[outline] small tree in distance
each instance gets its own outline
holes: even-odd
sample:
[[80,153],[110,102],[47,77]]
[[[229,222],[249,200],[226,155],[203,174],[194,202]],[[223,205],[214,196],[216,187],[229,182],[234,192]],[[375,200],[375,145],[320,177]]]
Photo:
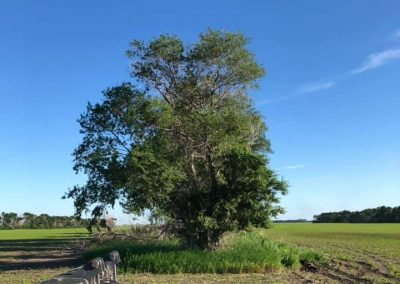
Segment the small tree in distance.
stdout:
[[268,155],[271,151],[269,140],[264,136],[267,129],[260,115],[253,107],[247,93],[249,89],[257,87],[257,82],[264,74],[263,68],[255,62],[253,55],[246,48],[247,40],[242,34],[210,30],[200,35],[199,42],[186,47],[178,37],[163,35],[149,42],[133,41],[127,53],[132,62],[132,77],[136,84],[127,83],[105,90],[102,103],[89,104],[86,111],[79,120],[83,140],[74,152],[76,172],[85,172],[89,179],[84,186],[75,186],[66,193],[65,197],[73,198],[77,216],[94,204],[93,215],[100,216],[107,207],[119,202],[128,213],[141,214],[147,209],[153,217],[164,222],[190,246],[209,248],[215,245],[224,232],[251,227],[268,227],[271,217],[282,213],[278,195],[287,193],[287,184],[268,167]]

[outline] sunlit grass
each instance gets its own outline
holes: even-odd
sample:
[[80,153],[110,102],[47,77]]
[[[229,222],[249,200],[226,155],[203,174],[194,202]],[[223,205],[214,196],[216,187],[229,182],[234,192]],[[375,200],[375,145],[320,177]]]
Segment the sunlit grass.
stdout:
[[[273,228],[266,230],[259,230],[251,233],[229,234],[224,238],[221,248],[215,252],[187,251],[178,241],[171,241],[140,243],[129,241],[106,242],[98,247],[94,246],[85,257],[90,258],[97,254],[102,256],[113,250],[119,250],[123,257],[123,262],[118,265],[120,269],[119,278],[120,283],[245,283],[253,282],[258,283],[298,283],[297,274],[320,283],[330,282],[323,274],[300,271],[295,271],[298,261],[313,262],[317,264],[326,261],[326,255],[338,265],[338,269],[342,269],[348,273],[359,275],[375,283],[398,283],[397,279],[400,275],[400,224],[306,224],[274,224]],[[149,264],[157,263],[159,271],[170,264],[177,263],[186,269],[199,269],[186,264],[193,260],[196,265],[199,261],[206,253],[212,266],[216,262],[221,262],[237,256],[256,259],[260,256],[267,255],[264,266],[252,266],[253,271],[263,270],[263,273],[256,273],[244,274],[249,269],[246,265],[229,268],[224,264],[218,264],[220,271],[231,269],[243,274],[216,273],[174,274],[138,273],[134,261],[138,262],[146,257],[147,268],[143,266],[142,270],[148,269]],[[53,242],[67,243],[80,236],[87,236],[87,229],[65,229],[43,230],[0,230],[0,239],[5,243],[11,240],[26,240],[27,245],[40,239],[49,250],[53,249]],[[0,275],[0,283],[39,283],[71,268],[64,267],[57,269],[2,271]],[[359,269],[359,262],[367,263],[373,266],[373,270],[365,271]],[[268,255],[271,251],[279,253],[279,262]],[[185,254],[187,256],[186,261],[182,263],[174,260]],[[9,251],[0,253],[0,259],[10,255]],[[164,262],[155,263],[162,255],[166,257]],[[262,254],[253,254],[254,251],[259,251],[260,247],[265,250]],[[392,278],[384,277],[376,271],[389,274]],[[278,273],[265,273],[265,271],[274,271],[276,264]],[[236,253],[228,252],[236,247]],[[382,270],[382,264],[387,268]],[[129,273],[122,273],[125,269]],[[213,267],[210,271],[216,271]]]
[[227,237],[222,247],[219,249],[211,251],[204,251],[193,249],[187,249],[177,241],[162,241],[146,243],[140,243],[129,241],[107,241],[98,247],[96,246],[87,252],[86,257],[89,258],[104,254],[116,248],[121,254],[122,258],[122,262],[120,266],[124,272],[133,273],[147,273],[164,274],[187,273],[259,273],[271,271],[278,271],[285,268],[296,269],[300,269],[302,260],[318,265],[324,264],[328,261],[326,257],[316,252],[293,248],[281,243],[269,240],[262,236],[258,231],[237,233]]
[[381,270],[384,265],[388,271],[381,271],[396,277],[400,277],[400,224],[349,224],[337,223],[325,224],[303,223],[293,223],[291,224],[275,224],[272,229],[262,231],[262,234],[267,238],[286,243],[291,246],[316,250],[327,254],[332,258],[349,262],[363,262],[371,264],[377,270]]
[[43,239],[64,239],[86,237],[88,236],[88,232],[86,228],[68,228],[62,229],[58,228],[56,229],[12,229],[0,230],[0,240],[30,240],[34,239],[38,240]]

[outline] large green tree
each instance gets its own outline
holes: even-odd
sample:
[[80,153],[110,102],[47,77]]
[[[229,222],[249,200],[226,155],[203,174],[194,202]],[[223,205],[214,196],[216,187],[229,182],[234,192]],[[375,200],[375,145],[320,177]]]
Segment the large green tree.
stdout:
[[127,83],[105,90],[102,103],[89,104],[86,111],[79,119],[83,141],[74,152],[76,172],[85,172],[89,179],[84,186],[75,186],[67,192],[66,197],[74,198],[77,215],[95,205],[92,215],[100,215],[108,207],[120,202],[127,212],[141,214],[148,209],[153,217],[165,223],[189,245],[207,248],[216,244],[224,231],[268,226],[271,217],[283,212],[278,205],[279,195],[287,192],[287,183],[278,178],[275,172],[269,168],[267,155],[271,152],[269,140],[265,138],[266,126],[261,116],[253,107],[248,95],[249,89],[257,87],[257,81],[264,75],[264,71],[246,47],[248,41],[242,34],[208,30],[205,34],[201,34],[198,42],[186,47],[178,37],[163,35],[149,42],[133,41],[126,55],[133,61],[131,74],[135,84]]

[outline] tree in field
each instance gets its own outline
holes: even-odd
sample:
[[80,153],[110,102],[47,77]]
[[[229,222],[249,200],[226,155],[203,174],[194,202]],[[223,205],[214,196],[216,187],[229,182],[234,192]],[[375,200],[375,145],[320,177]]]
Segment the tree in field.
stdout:
[[22,216],[24,222],[24,227],[32,229],[33,228],[35,228],[36,222],[35,224],[36,218],[37,216],[31,213],[27,212],[24,212]]
[[249,89],[257,87],[257,82],[264,74],[263,68],[255,62],[253,55],[246,48],[247,40],[242,34],[209,30],[194,44],[186,47],[178,37],[163,35],[149,42],[133,41],[127,53],[132,62],[132,74],[135,84],[127,83],[105,90],[102,103],[89,104],[86,111],[79,120],[83,137],[82,143],[74,150],[75,164],[74,169],[78,172],[84,172],[88,177],[87,184],[70,188],[65,197],[73,198],[77,215],[94,205],[93,216],[99,216],[109,207],[119,201],[128,213],[141,214],[146,210],[150,211],[152,217],[165,223],[190,246],[209,248],[216,244],[223,233],[229,230],[244,229],[251,226],[268,227],[271,217],[284,211],[278,206],[279,194],[287,193],[287,184],[269,168],[267,155],[271,152],[269,140],[265,137],[266,127],[260,115],[253,107],[248,95]]
[[1,215],[2,227],[5,228],[13,228],[17,226],[20,220],[18,217],[18,214],[13,212],[5,213],[7,212],[2,212]]

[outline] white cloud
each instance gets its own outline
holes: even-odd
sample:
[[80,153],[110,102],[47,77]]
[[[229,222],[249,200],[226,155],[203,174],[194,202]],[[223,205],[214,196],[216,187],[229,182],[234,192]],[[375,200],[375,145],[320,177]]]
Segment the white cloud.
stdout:
[[255,102],[256,105],[261,105],[274,103],[284,101],[291,99],[296,98],[305,94],[331,88],[335,85],[335,81],[331,81],[327,82],[316,82],[301,86],[294,94],[290,95],[283,96],[270,99],[266,99],[258,101]]
[[[329,89],[335,86],[337,81],[339,81],[345,78],[349,75],[353,75],[377,68],[389,62],[400,58],[400,48],[391,49],[385,50],[381,52],[373,53],[368,56],[362,65],[339,77],[334,80],[336,81],[318,81],[307,84],[301,86],[290,95],[256,101],[256,105],[269,104],[284,101],[291,99],[296,98],[305,94],[311,93],[324,90]],[[390,39],[396,40],[400,40],[400,30],[398,30],[390,36]]]
[[306,167],[302,164],[298,164],[296,165],[291,165],[283,167],[280,169],[287,170],[291,170],[303,168]]
[[314,92],[331,88],[335,85],[335,83],[334,81],[331,81],[327,82],[316,82],[305,85],[301,87],[300,88],[298,91],[299,94],[303,94],[310,93]]
[[395,31],[394,33],[389,36],[389,39],[392,40],[400,40],[400,30]]
[[398,59],[400,59],[400,49],[390,49],[381,52],[375,53],[369,55],[364,63],[359,67],[355,69],[350,72],[352,74],[357,74],[362,73],[369,70],[374,69],[383,65],[391,61]]

